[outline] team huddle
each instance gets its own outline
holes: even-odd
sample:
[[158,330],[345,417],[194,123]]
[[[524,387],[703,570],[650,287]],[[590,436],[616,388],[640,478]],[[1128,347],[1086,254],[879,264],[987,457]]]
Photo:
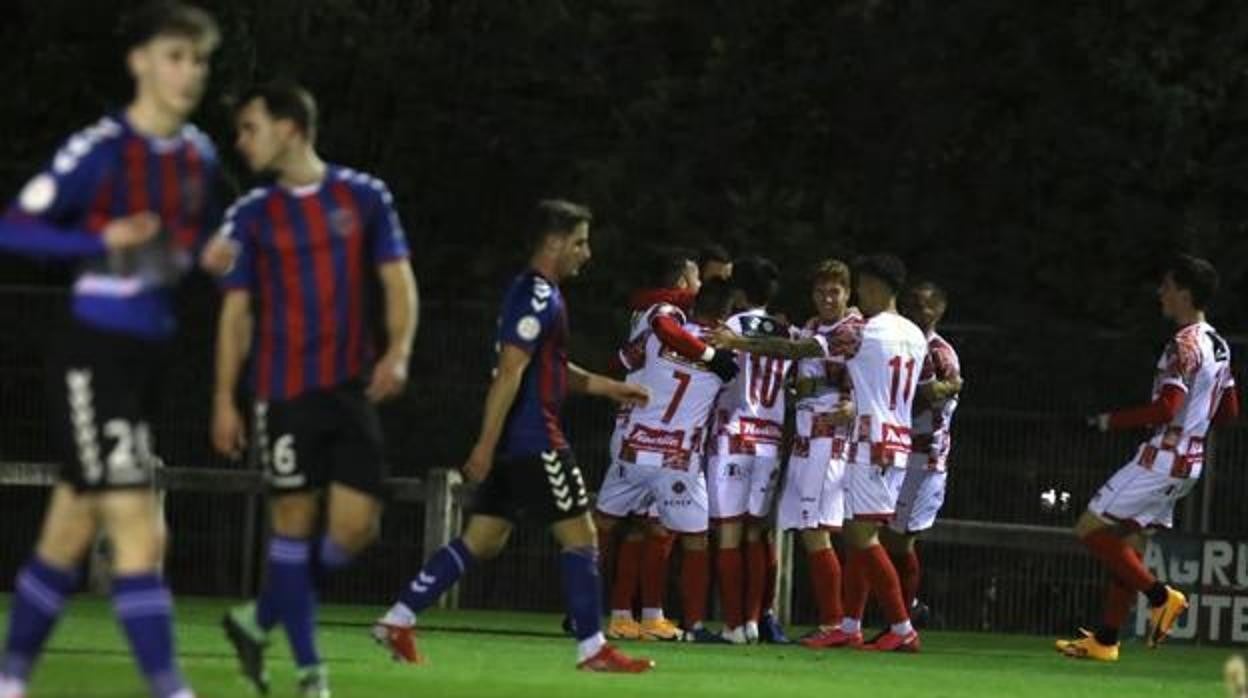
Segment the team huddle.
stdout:
[[[799,641],[809,648],[917,652],[920,566],[914,539],[933,525],[944,501],[952,422],[964,384],[958,354],[936,330],[948,305],[945,292],[931,281],[911,282],[900,259],[884,253],[818,263],[810,279],[811,319],[795,325],[772,309],[783,276],[767,258],[714,254],[700,263],[678,251],[656,255],[648,284],[629,299],[633,321],[609,372],[595,374],[570,361],[565,285],[591,259],[589,207],[564,200],[540,200],[525,225],[530,263],[506,290],[498,322],[497,355],[478,433],[461,470],[477,487],[462,534],[431,555],[370,630],[371,638],[396,660],[418,664],[417,619],[475,565],[499,554],[517,523],[546,525],[560,545],[558,565],[578,670],[627,673],[649,672],[655,662],[627,655],[608,639],[678,640],[726,644],[788,641],[773,612],[777,585],[776,537],[796,530],[806,553],[819,625]],[[210,139],[187,121],[202,96],[219,29],[207,12],[178,2],[159,2],[137,11],[128,34],[127,66],[137,88],[132,103],[71,137],[0,218],[0,251],[77,264],[65,327],[53,351],[52,415],[62,466],[34,552],[17,574],[0,669],[0,698],[25,698],[31,674],[68,599],[81,584],[83,560],[99,535],[112,542],[112,604],[152,697],[193,697],[175,658],[172,599],[161,569],[167,530],[154,483],[159,461],[152,433],[176,324],[173,288],[196,264],[219,281],[221,292],[210,439],[216,451],[235,458],[250,450],[266,473],[271,520],[265,584],[255,602],[230,609],[221,622],[245,678],[262,694],[270,689],[265,660],[271,631],[280,625],[290,642],[301,696],[329,697],[329,676],[316,644],[316,595],[319,582],[345,567],[376,538],[385,498],[383,436],[375,405],[403,392],[419,315],[407,239],[387,185],[367,173],[323,161],[316,151],[316,103],[294,84],[269,84],[243,91],[235,103],[236,146],[251,172],[273,178],[217,214],[217,156]],[[1174,506],[1200,477],[1209,428],[1239,416],[1228,345],[1205,318],[1219,279],[1207,260],[1179,255],[1165,264],[1158,291],[1163,315],[1178,328],[1159,362],[1151,403],[1088,418],[1096,429],[1149,428],[1153,434],[1093,498],[1074,531],[1111,575],[1103,620],[1081,637],[1056,643],[1065,656],[1110,661],[1119,655],[1119,630],[1140,593],[1151,606],[1148,645],[1160,644],[1188,605],[1183,593],[1154,579],[1140,558],[1149,530],[1171,526]],[[564,431],[563,404],[569,391],[599,396],[619,404],[605,476],[593,498]],[[666,568],[676,538],[681,545],[679,624],[665,615]],[[867,639],[862,620],[873,596],[888,627]],[[716,578],[722,629],[708,629],[711,578]],[[382,308],[372,308],[364,286],[371,274],[381,287]],[[384,341],[373,342],[369,320],[375,310],[384,316]],[[601,569],[614,570],[606,610]]]

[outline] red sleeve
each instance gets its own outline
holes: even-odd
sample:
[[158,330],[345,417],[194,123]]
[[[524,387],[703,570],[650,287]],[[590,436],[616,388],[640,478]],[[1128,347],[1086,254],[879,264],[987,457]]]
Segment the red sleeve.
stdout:
[[704,342],[685,331],[676,319],[668,315],[657,313],[651,319],[650,326],[655,335],[663,344],[683,357],[693,361],[701,361],[708,347]]
[[1231,423],[1235,421],[1239,415],[1239,402],[1237,391],[1233,385],[1225,389],[1221,397],[1213,419],[1214,424],[1223,425]]
[[1181,408],[1186,397],[1185,389],[1173,384],[1166,384],[1157,399],[1148,405],[1118,410],[1110,413],[1108,427],[1115,430],[1157,425],[1168,423],[1175,417]]

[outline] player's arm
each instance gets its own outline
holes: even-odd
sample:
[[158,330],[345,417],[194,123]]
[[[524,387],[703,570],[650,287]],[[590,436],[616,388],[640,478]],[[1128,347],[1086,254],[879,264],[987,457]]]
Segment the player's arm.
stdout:
[[1175,384],[1165,384],[1153,402],[1146,404],[1098,414],[1088,418],[1089,425],[1103,431],[1155,426],[1170,423],[1182,408],[1187,396],[1186,390]]
[[215,364],[216,372],[213,401],[212,440],[214,448],[221,454],[234,458],[239,457],[245,444],[245,432],[242,419],[235,403],[235,396],[242,369],[250,352],[253,319],[249,292],[241,289],[227,291],[223,299],[219,317]]
[[388,342],[387,349],[375,367],[367,393],[368,397],[375,402],[387,399],[400,393],[407,381],[408,367],[415,335],[417,330],[419,310],[417,285],[407,258],[401,258],[378,265],[377,271],[385,294],[385,313]]
[[493,463],[493,456],[502,433],[506,418],[512,408],[526,369],[531,359],[530,353],[524,348],[508,343],[503,343],[500,350],[496,370],[486,395],[481,426],[477,440],[463,469],[466,476],[474,482],[480,482],[488,475]]
[[160,229],[160,218],[153,212],[143,212],[115,219],[106,224],[100,236],[84,230],[54,225],[40,218],[11,211],[0,219],[0,250],[34,258],[69,260],[103,256],[110,252],[140,245],[153,238]]
[[587,371],[574,363],[568,362],[568,386],[570,391],[604,397],[626,405],[645,405],[648,401],[650,395],[644,387],[636,384],[623,382],[598,374]]
[[1213,422],[1218,425],[1224,425],[1232,423],[1238,418],[1240,411],[1239,399],[1236,388],[1233,384],[1226,387],[1221,396],[1213,418]]
[[827,344],[817,337],[798,339],[790,339],[778,337],[760,337],[748,338],[738,334],[722,325],[711,333],[711,344],[717,348],[734,350],[757,355],[794,359],[828,357]]

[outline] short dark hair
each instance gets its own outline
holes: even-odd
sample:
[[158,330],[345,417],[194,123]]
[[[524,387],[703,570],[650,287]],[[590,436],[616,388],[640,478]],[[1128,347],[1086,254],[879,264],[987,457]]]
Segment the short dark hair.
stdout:
[[693,257],[691,253],[687,250],[676,248],[661,248],[652,251],[652,257],[648,262],[644,279],[644,283],[651,287],[668,288],[675,287],[686,271],[686,267]]
[[813,284],[819,284],[830,282],[838,284],[847,288],[851,288],[851,273],[848,265],[839,259],[829,258],[819,262],[815,265],[812,277]]
[[1168,273],[1176,286],[1189,291],[1193,305],[1197,310],[1203,310],[1211,303],[1219,287],[1219,276],[1214,266],[1208,260],[1187,254],[1178,254],[1169,260],[1163,269],[1163,276]]
[[318,108],[315,99],[309,91],[296,83],[279,80],[252,86],[237,96],[234,101],[234,108],[236,112],[241,110],[252,101],[258,99],[263,102],[265,108],[274,119],[286,119],[294,123],[309,140],[315,140],[318,121]]
[[214,46],[220,41],[220,31],[217,22],[208,12],[198,7],[175,0],[153,0],[137,7],[123,18],[121,30],[127,49],[132,49],[147,43],[158,36],[169,35],[188,38],[195,41],[208,41]]
[[913,295],[921,293],[926,293],[931,295],[933,299],[943,307],[947,305],[947,296],[944,290],[934,282],[929,280],[921,280],[910,285],[906,290],[905,295]]
[[724,247],[718,244],[712,243],[708,243],[703,245],[699,250],[696,262],[700,269],[710,262],[725,264],[732,262],[732,258]]
[[890,287],[894,294],[899,293],[905,286],[907,273],[905,265],[898,257],[887,254],[873,254],[860,257],[854,262],[854,273],[859,276],[868,276],[878,279]]
[[593,219],[592,213],[587,206],[562,199],[544,199],[537,202],[532,212],[530,228],[531,241],[534,246],[539,245],[550,235],[568,236],[582,223],[590,223]]
[[723,279],[713,278],[703,283],[696,297],[694,304],[694,317],[702,317],[720,319],[730,314],[734,287],[732,283]]
[[756,255],[752,255],[733,262],[733,285],[744,293],[746,299],[751,305],[764,306],[770,303],[779,292],[779,268],[770,260]]

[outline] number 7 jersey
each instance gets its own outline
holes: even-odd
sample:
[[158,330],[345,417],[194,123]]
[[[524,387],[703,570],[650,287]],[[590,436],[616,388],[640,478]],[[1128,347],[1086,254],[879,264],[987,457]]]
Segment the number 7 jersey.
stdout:
[[[717,432],[722,441],[717,447],[718,453],[741,453],[765,456],[776,456],[783,438],[783,428],[785,416],[785,384],[794,362],[788,359],[739,352],[737,359],[740,370],[735,379],[724,387],[716,408]],[[762,309],[754,309],[731,316],[725,323],[732,331],[746,337],[778,337],[796,339],[799,333],[786,323],[769,315]]]

